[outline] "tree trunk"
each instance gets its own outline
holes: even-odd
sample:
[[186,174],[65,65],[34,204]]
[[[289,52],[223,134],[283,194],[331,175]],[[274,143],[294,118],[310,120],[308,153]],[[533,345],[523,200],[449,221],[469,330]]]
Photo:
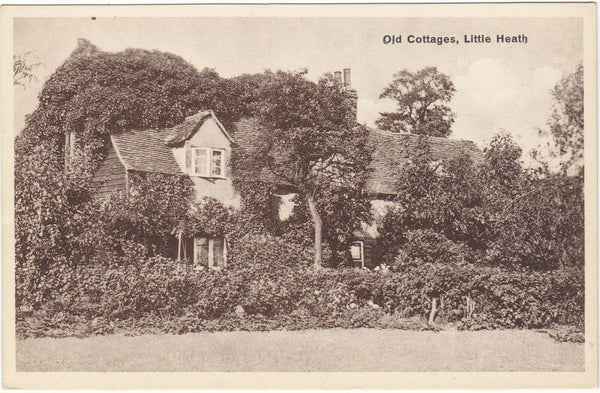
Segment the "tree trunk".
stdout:
[[178,238],[178,244],[177,257],[177,261],[179,262],[181,261],[181,257],[182,239],[182,233],[183,232],[179,231]]
[[475,307],[475,303],[474,302],[469,295],[466,297],[467,311],[467,320],[470,320],[474,311]]
[[64,145],[63,153],[64,155],[64,173],[68,173],[69,161],[69,147],[70,143],[69,139],[70,135],[68,132],[65,132]]
[[435,317],[437,310],[437,298],[434,297],[432,300],[432,303],[429,317],[428,324],[433,326]]
[[318,211],[313,197],[309,195],[307,198],[309,208],[313,222],[314,230],[314,247],[315,251],[314,260],[314,267],[319,270],[322,266],[322,220]]

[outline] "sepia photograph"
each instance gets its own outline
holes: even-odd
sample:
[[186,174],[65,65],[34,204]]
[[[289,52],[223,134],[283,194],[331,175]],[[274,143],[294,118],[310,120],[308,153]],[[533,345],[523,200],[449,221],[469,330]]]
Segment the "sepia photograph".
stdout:
[[[329,13],[319,6],[3,7],[2,112],[3,338],[5,387],[84,387],[86,374],[101,387],[103,373],[121,373],[112,387],[141,387],[154,377],[167,379],[182,372],[200,372],[201,382],[214,372],[224,381],[242,373],[268,373],[277,381],[215,385],[211,387],[281,387],[279,378],[333,374],[341,387],[409,388],[401,373],[431,375],[429,388],[459,386],[434,384],[436,376],[505,374],[506,381],[482,386],[530,386],[513,373],[538,373],[539,387],[563,378],[577,388],[597,385],[596,53],[594,3],[524,6],[508,5],[452,5],[391,6],[328,5]],[[333,387],[308,379],[298,387]],[[389,375],[369,385],[375,372]]]

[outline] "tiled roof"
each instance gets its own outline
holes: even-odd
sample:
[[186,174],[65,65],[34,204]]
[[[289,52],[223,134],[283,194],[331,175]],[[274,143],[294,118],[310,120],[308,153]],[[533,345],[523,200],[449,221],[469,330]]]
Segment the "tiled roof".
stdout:
[[172,148],[181,144],[193,136],[206,120],[212,116],[222,130],[226,137],[233,141],[211,110],[199,112],[186,118],[184,122],[168,129],[158,130],[153,129],[129,131],[111,135],[112,140],[119,157],[127,170],[163,173],[168,174],[183,174],[174,157]]
[[405,164],[413,156],[417,153],[420,138],[426,138],[431,149],[431,153],[435,160],[447,160],[465,154],[477,165],[481,163],[483,159],[482,151],[471,141],[458,140],[440,137],[419,136],[414,134],[395,133],[374,129],[370,129],[370,135],[375,145],[375,149],[371,166],[372,172],[367,184],[369,191],[378,194],[392,194],[394,190],[395,175],[398,168]]
[[203,111],[187,117],[184,122],[164,131],[168,134],[166,134],[165,141],[168,146],[175,146],[186,141],[188,139],[201,127],[205,120],[212,115],[212,111]]
[[[395,180],[397,169],[406,163],[412,156],[416,155],[420,138],[424,138],[429,142],[433,157],[437,160],[447,160],[466,153],[476,165],[483,161],[482,153],[473,142],[439,137],[423,137],[413,134],[393,133],[376,129],[370,129],[370,138],[375,147],[370,176],[367,182],[367,188],[370,193],[377,194],[393,194],[395,189]],[[248,141],[260,136],[256,131],[260,126],[256,119],[243,119],[234,124],[233,130],[237,143],[242,146]],[[273,181],[273,175],[265,169],[261,176],[267,182]]]
[[[207,111],[186,118],[185,122],[170,129],[158,130],[131,131],[113,135],[111,138],[120,158],[127,170],[165,173],[170,174],[182,174],[179,166],[176,161],[171,147],[188,139],[213,112]],[[421,136],[412,134],[393,133],[374,129],[370,129],[370,136],[375,146],[370,177],[367,183],[368,191],[375,194],[393,194],[394,186],[396,171],[416,154]],[[484,159],[482,153],[473,142],[469,141],[437,137],[424,137],[429,142],[433,157],[437,160],[446,160],[466,153],[476,165]],[[254,119],[243,119],[233,125],[233,132],[238,144],[242,146],[258,136],[256,130],[260,127],[258,121]],[[274,180],[265,170],[264,179]]]
[[127,170],[150,172],[155,172],[169,174],[183,174],[175,159],[172,148],[166,145],[165,138],[168,134],[169,130],[141,130],[136,131],[129,131],[112,135],[111,138],[118,155]]

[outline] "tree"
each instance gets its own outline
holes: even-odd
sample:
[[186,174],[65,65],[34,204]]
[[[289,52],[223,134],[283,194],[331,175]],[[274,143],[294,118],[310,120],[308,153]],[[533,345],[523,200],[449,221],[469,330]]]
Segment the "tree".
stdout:
[[487,243],[486,258],[489,263],[515,267],[525,267],[537,270],[550,270],[570,266],[579,266],[583,264],[584,225],[583,176],[567,176],[563,173],[550,173],[546,167],[531,169],[523,168],[520,161],[522,150],[507,133],[502,133],[495,136],[484,150],[484,162],[478,173],[484,196],[484,206],[491,235]]
[[38,79],[35,73],[35,71],[41,64],[37,59],[34,52],[29,51],[22,55],[13,55],[13,82],[15,86],[21,86],[25,89],[25,84],[29,82],[35,81]]
[[520,265],[543,270],[573,266],[582,267],[584,263],[584,242],[583,149],[584,145],[583,124],[583,67],[580,63],[575,72],[564,77],[557,83],[552,92],[554,100],[551,117],[546,130],[540,130],[540,134],[552,137],[553,144],[549,144],[551,156],[560,161],[560,172],[551,171],[549,163],[540,160],[542,166],[534,170],[523,169],[519,162],[521,149],[505,137],[496,137],[485,153],[487,165],[485,183],[490,191],[487,196],[490,204],[495,211],[494,222],[495,239],[488,251],[488,258],[505,264]]
[[[313,224],[314,234],[314,264],[316,268],[322,266],[322,244],[324,229],[328,225],[322,218],[346,210],[354,212],[352,225],[356,226],[369,210],[363,190],[367,177],[367,168],[370,162],[371,150],[368,144],[368,129],[356,125],[352,110],[352,102],[346,91],[331,75],[325,75],[317,84],[307,80],[302,72],[291,73],[267,71],[259,77],[262,81],[256,95],[254,113],[256,117],[255,126],[243,133],[236,133],[237,144],[232,161],[232,166],[235,185],[244,197],[244,190],[258,183],[265,183],[273,187],[283,186],[296,192],[300,201],[306,204]],[[335,211],[326,211],[326,205]]]
[[455,91],[454,85],[448,76],[439,72],[436,67],[428,67],[414,73],[405,69],[394,75],[394,80],[381,93],[380,98],[389,98],[395,100],[398,106],[397,111],[380,113],[381,117],[375,122],[380,128],[394,132],[407,132],[415,134],[446,137],[451,133],[451,127],[454,121],[454,114],[446,104],[449,103]]
[[448,244],[454,244],[454,248],[459,249],[458,245],[464,244],[475,250],[484,249],[489,232],[486,223],[486,214],[483,209],[483,185],[470,158],[466,154],[440,161],[433,156],[427,137],[420,137],[409,162],[398,168],[396,173],[394,205],[390,207],[379,224],[380,237],[378,247],[384,260],[392,261],[401,249],[412,257],[418,254],[420,259],[427,259],[441,254]]
[[583,165],[584,131],[584,103],[583,74],[583,65],[579,64],[575,72],[565,76],[556,84],[552,91],[552,95],[554,100],[551,118],[548,120],[548,130],[539,130],[542,135],[551,135],[555,145],[553,155],[560,158],[561,164],[561,169],[565,172],[572,168],[577,169],[581,169]]

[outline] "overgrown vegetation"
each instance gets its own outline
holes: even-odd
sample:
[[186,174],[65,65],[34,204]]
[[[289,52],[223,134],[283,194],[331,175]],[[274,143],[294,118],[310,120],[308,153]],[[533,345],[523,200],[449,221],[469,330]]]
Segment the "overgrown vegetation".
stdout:
[[478,329],[503,328],[538,328],[561,324],[569,324],[581,329],[583,324],[583,285],[577,269],[564,269],[561,274],[520,272],[494,268],[478,269],[471,265],[435,263],[412,264],[399,271],[343,269],[315,271],[311,266],[311,256],[299,248],[276,238],[255,236],[247,238],[232,250],[231,268],[221,271],[188,271],[174,260],[157,257],[136,260],[124,259],[109,265],[82,266],[62,272],[65,283],[52,293],[52,300],[29,312],[18,312],[18,331],[20,336],[109,334],[118,331],[130,334],[166,332],[179,334],[207,330],[250,330],[355,327],[436,329],[426,323],[430,310],[432,296],[441,296],[436,323],[455,323],[459,328]]
[[[560,323],[581,332],[584,324],[584,226],[582,147],[583,135],[583,109],[578,107],[582,69],[562,80],[555,91],[556,107],[548,129],[565,164],[558,173],[544,165],[534,171],[520,166],[521,150],[507,135],[498,135],[484,151],[484,163],[475,166],[466,156],[446,162],[436,162],[423,138],[419,154],[397,172],[396,203],[380,222],[379,260],[382,264],[375,272],[344,268],[351,233],[361,221],[369,222],[369,200],[364,190],[370,156],[367,130],[355,126],[348,96],[329,75],[317,83],[308,82],[301,73],[268,72],[223,80],[212,69],[199,72],[176,55],[131,49],[117,54],[103,52],[84,41],[71,57],[50,77],[40,95],[40,103],[16,141],[15,173],[16,285],[17,327],[20,336],[160,332],[180,333],[203,330],[338,327],[434,328],[438,322],[454,323],[461,328],[548,328]],[[259,126],[246,144],[241,133],[233,166],[236,186],[244,196],[240,210],[228,209],[215,199],[194,200],[189,177],[131,173],[128,198],[117,195],[102,201],[91,199],[90,177],[105,153],[108,134],[130,129],[169,127],[201,109],[214,109],[226,125],[251,114]],[[228,269],[195,271],[173,259],[177,236],[227,236],[228,244]],[[297,202],[291,217],[281,223],[275,216],[272,197],[282,183],[295,189]],[[81,154],[64,167],[65,135],[74,132]],[[278,180],[265,181],[261,174],[266,170]],[[331,268],[316,270],[310,266],[322,264]]]
[[371,153],[368,142],[368,130],[356,124],[354,103],[349,98],[342,85],[330,75],[326,75],[316,84],[304,78],[304,73],[268,72],[263,73],[253,104],[253,110],[258,120],[251,131],[239,130],[236,134],[237,143],[232,160],[232,168],[236,186],[248,205],[257,205],[256,194],[244,192],[262,182],[272,189],[283,187],[296,194],[296,212],[306,218],[311,217],[314,233],[314,266],[320,268],[323,263],[323,239],[328,240],[328,245],[334,248],[338,263],[345,258],[344,251],[349,248],[351,231],[358,227],[361,221],[368,221],[370,207],[368,197],[363,191],[367,179]]
[[582,172],[575,176],[552,173],[544,169],[526,170],[520,164],[521,150],[506,133],[496,136],[484,151],[484,163],[475,167],[466,156],[433,165],[433,160],[425,143],[419,150],[423,153],[399,171],[397,184],[396,205],[390,209],[380,224],[381,237],[379,247],[382,253],[381,261],[390,261],[400,253],[410,259],[458,259],[490,266],[501,266],[514,269],[551,270],[573,266],[584,268],[584,226],[583,183]]

